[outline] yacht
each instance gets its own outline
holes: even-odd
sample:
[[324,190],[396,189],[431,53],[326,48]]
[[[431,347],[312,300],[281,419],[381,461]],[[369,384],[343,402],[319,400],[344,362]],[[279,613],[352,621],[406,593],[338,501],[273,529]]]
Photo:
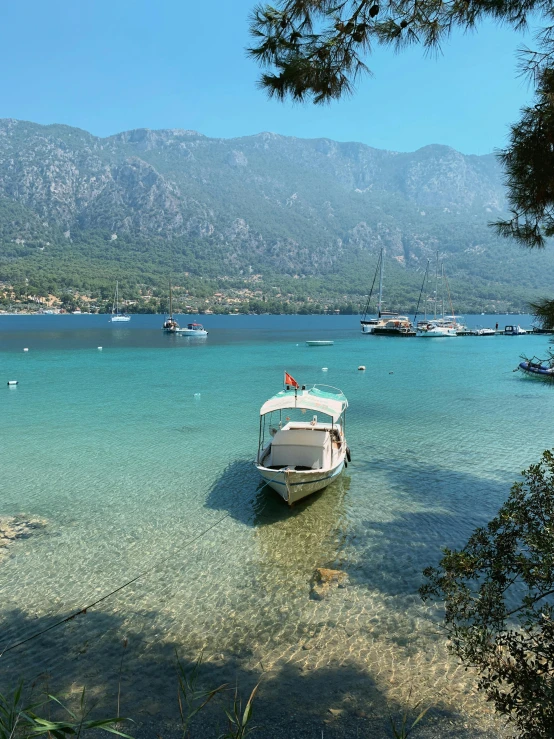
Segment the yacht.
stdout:
[[[383,247],[380,253],[374,278],[362,318],[360,321],[362,333],[367,334],[382,335],[415,336],[416,333],[409,318],[393,312],[382,311],[382,304],[383,277],[385,249]],[[376,318],[367,318],[377,274],[379,274],[379,280],[377,310],[378,314]]]
[[[433,338],[456,337],[460,334],[467,332],[467,327],[459,321],[459,317],[453,314],[449,315],[444,315],[444,287],[448,285],[444,271],[444,265],[441,264],[441,277],[442,295],[441,299],[442,305],[442,316],[437,316],[438,280],[439,282],[439,254],[437,251],[434,298],[434,316],[431,320],[426,318],[417,322],[417,337],[424,338]],[[421,299],[429,272],[429,266],[430,262],[428,259],[427,266],[422,285],[416,313],[419,308],[419,303]],[[448,287],[448,296],[450,299],[450,292]]]
[[427,322],[419,322],[417,329],[417,336],[425,338],[450,337],[455,337],[458,335],[455,327],[450,324],[446,324],[442,321],[438,320],[431,320]]

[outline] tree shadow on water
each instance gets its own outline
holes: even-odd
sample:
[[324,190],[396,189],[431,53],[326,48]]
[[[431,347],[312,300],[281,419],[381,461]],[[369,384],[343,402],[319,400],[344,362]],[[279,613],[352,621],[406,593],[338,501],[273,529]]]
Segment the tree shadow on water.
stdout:
[[[46,690],[70,702],[78,700],[83,684],[91,700],[99,703],[92,715],[115,715],[120,690],[121,715],[131,717],[136,722],[122,728],[137,738],[159,736],[168,739],[181,736],[178,714],[176,653],[186,670],[190,670],[200,652],[200,646],[150,633],[148,613],[130,622],[127,614],[98,610],[82,615],[3,655],[0,659],[0,692],[7,692],[22,676],[35,694]],[[194,719],[191,735],[193,739],[215,739],[225,728],[224,709],[229,706],[236,685],[244,701],[259,681],[260,687],[255,700],[253,724],[258,727],[256,735],[264,738],[321,739],[365,737],[375,739],[390,737],[389,716],[394,716],[398,724],[405,706],[390,700],[369,673],[353,665],[337,664],[318,666],[318,654],[301,652],[302,659],[277,664],[270,669],[241,662],[240,655],[206,654],[200,670],[200,687],[211,690],[225,682],[230,686]],[[415,736],[432,739],[482,739],[502,736],[498,732],[490,734],[474,726],[467,716],[447,709],[433,709]],[[29,635],[53,625],[55,618],[46,616],[33,618],[18,610],[3,614],[1,633]],[[0,650],[10,646],[2,639]]]
[[406,595],[417,598],[417,590],[422,581],[422,571],[427,567],[438,563],[444,547],[461,548],[476,527],[486,525],[508,494],[511,484],[467,473],[440,468],[429,463],[423,464],[401,462],[391,459],[378,459],[361,465],[366,474],[372,469],[384,473],[385,481],[369,491],[359,515],[350,524],[347,568],[352,581],[361,586],[392,596]]

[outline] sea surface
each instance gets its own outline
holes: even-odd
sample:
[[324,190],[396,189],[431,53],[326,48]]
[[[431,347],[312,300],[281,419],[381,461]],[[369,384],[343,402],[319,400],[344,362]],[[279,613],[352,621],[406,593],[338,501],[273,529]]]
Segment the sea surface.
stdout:
[[[514,373],[520,353],[546,355],[549,336],[402,339],[361,335],[357,316],[200,316],[210,335],[204,340],[163,334],[160,316],[134,316],[129,324],[110,325],[106,316],[0,316],[0,514],[44,518],[46,527],[12,544],[0,564],[0,652],[0,690],[21,675],[65,696],[86,687],[111,714],[120,689],[122,713],[168,728],[177,715],[176,655],[188,666],[202,653],[202,679],[209,688],[228,681],[246,695],[262,677],[256,708],[260,736],[345,737],[354,726],[361,736],[386,736],[387,719],[420,700],[433,706],[427,726],[458,727],[452,736],[500,736],[489,707],[475,692],[474,680],[447,653],[438,608],[422,604],[417,594],[424,568],[439,561],[442,546],[461,547],[473,529],[493,517],[520,473],[552,445],[553,388]],[[262,487],[252,462],[257,449],[260,405],[282,387],[283,369],[305,384],[316,382],[340,387],[348,397],[347,436],[353,459],[338,483],[289,510],[271,490]],[[310,584],[317,566],[347,571],[350,584],[321,601],[311,599]],[[514,323],[529,327],[530,316],[476,316],[467,318],[469,326]],[[97,601],[87,612],[15,648],[9,648]],[[333,339],[333,347],[307,347],[308,339]]]

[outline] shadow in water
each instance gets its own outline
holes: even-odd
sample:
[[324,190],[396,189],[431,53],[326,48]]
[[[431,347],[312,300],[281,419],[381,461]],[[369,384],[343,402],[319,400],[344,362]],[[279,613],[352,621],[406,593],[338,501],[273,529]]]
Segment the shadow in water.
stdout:
[[300,517],[313,506],[332,507],[341,501],[350,483],[350,477],[344,474],[335,482],[327,488],[308,497],[289,507],[275,491],[262,481],[253,463],[248,460],[239,460],[229,464],[209,491],[205,504],[208,509],[228,511],[234,519],[249,526],[258,527]]
[[[417,590],[422,581],[422,571],[427,567],[438,563],[444,547],[462,548],[475,528],[486,524],[496,513],[499,507],[508,495],[511,483],[421,463],[385,458],[355,464],[357,469],[362,470],[367,478],[373,470],[378,481],[368,492],[360,515],[350,521],[347,540],[348,556],[347,569],[353,581],[362,586],[391,596],[408,595],[417,598]],[[367,515],[373,508],[375,516]]]
[[[181,736],[178,717],[176,653],[187,670],[191,668],[200,651],[199,645],[167,640],[149,630],[148,614],[141,614],[140,628],[132,628],[125,615],[102,611],[92,611],[2,656],[0,660],[0,693],[9,690],[22,676],[35,694],[46,689],[71,703],[78,700],[82,686],[86,685],[89,699],[98,704],[92,715],[114,715],[119,687],[121,691],[121,713],[137,722],[124,728],[136,737],[162,736],[167,739]],[[234,686],[238,685],[242,695],[246,697],[261,678],[260,689],[254,705],[254,723],[258,728],[257,735],[266,738],[326,739],[344,737],[389,737],[389,715],[399,718],[405,706],[390,700],[369,673],[350,665],[337,664],[316,669],[309,661],[285,663],[265,672],[262,665],[243,666],[239,655],[206,654],[201,670],[200,686],[206,689],[228,682],[231,689],[213,701],[195,719],[190,736],[215,739],[225,728],[224,708],[229,706]],[[488,733],[472,725],[471,719],[455,711],[437,708],[429,713],[418,734],[421,739],[494,739],[503,735],[496,730]],[[53,622],[49,617],[32,618],[20,611],[13,611],[3,615],[2,632],[25,634],[47,628]],[[3,640],[0,650],[8,646]]]

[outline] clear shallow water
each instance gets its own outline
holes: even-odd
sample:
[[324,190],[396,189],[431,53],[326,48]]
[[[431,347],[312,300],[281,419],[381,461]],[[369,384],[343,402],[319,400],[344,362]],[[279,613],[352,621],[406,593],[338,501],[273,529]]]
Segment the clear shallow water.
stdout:
[[[115,699],[122,654],[124,707],[137,718],[167,716],[175,694],[174,649],[186,660],[205,648],[207,682],[238,679],[247,689],[265,671],[260,699],[265,714],[274,712],[275,720],[322,726],[329,707],[345,709],[341,721],[370,719],[422,698],[469,722],[482,722],[490,709],[473,695],[471,680],[446,654],[434,611],[422,605],[417,596],[422,568],[437,561],[442,546],[461,546],[473,528],[494,515],[520,471],[553,445],[550,426],[553,389],[513,374],[520,352],[544,355],[549,337],[477,337],[423,341],[361,336],[356,317],[202,317],[210,332],[206,341],[161,335],[157,316],[133,317],[132,326],[106,328],[105,317],[24,317],[0,318],[1,514],[27,513],[48,519],[46,531],[10,547],[11,557],[0,564],[0,650],[92,601],[168,557],[148,575],[71,622],[1,657],[0,674],[49,675],[50,685],[70,690],[84,684]],[[259,406],[280,387],[284,368],[301,382],[322,382],[339,386],[350,400],[347,433],[354,460],[340,482],[289,512],[269,489],[262,490],[251,463],[257,444]],[[351,585],[321,602],[310,600],[310,578],[320,565],[347,570]],[[528,317],[478,317],[471,324],[530,323]],[[305,339],[334,338],[333,347],[305,347]],[[198,541],[189,541],[223,517],[227,517]],[[6,388],[7,379],[20,380],[17,389]]]

